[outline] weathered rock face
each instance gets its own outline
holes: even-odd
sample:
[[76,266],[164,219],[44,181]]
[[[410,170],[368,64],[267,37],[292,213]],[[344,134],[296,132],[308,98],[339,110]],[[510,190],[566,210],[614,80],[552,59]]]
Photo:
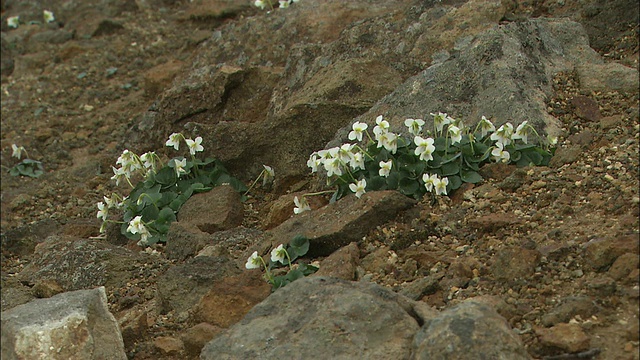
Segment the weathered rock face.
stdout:
[[409,359],[412,337],[431,310],[374,284],[347,282],[331,278],[313,277],[299,280],[277,291],[264,301],[253,308],[242,321],[222,333],[205,346],[201,354],[201,359],[238,359],[258,357],[272,358],[283,357],[314,358],[334,358]]
[[127,359],[123,341],[117,321],[107,308],[107,299],[104,286],[91,290],[81,290],[60,294],[47,299],[38,299],[2,312],[2,327],[1,350],[3,359],[70,359],[74,360],[95,359]]

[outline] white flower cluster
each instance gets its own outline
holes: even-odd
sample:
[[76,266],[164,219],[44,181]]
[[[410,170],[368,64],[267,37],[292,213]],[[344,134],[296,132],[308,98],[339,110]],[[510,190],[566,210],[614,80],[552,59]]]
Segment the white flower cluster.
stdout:
[[[18,28],[18,27],[20,23],[20,16],[18,15],[16,16],[9,17],[5,20],[7,21],[7,25],[11,28]],[[50,23],[56,20],[55,19],[54,13],[48,10],[43,10],[43,19],[45,23]]]
[[[273,2],[270,0],[255,0],[254,2],[254,6],[258,7],[263,10],[268,7],[273,10],[273,5],[275,1]],[[288,8],[291,4],[299,2],[301,0],[280,0],[278,1],[280,9],[281,8]]]

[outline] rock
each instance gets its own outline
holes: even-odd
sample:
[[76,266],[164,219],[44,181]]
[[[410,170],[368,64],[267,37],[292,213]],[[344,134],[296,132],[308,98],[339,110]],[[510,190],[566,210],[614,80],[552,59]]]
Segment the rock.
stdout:
[[575,145],[571,145],[567,147],[559,147],[550,161],[549,166],[552,168],[557,168],[565,164],[570,164],[576,161],[580,155],[584,152],[580,146]]
[[202,349],[212,338],[223,330],[222,328],[206,323],[200,323],[188,329],[181,337],[182,342],[183,340],[184,347],[188,355],[195,357],[199,355]]
[[301,358],[365,358],[374,359],[409,358],[413,336],[427,316],[433,316],[434,312],[423,304],[411,301],[377,285],[369,283],[353,282],[323,277],[307,277],[279,289],[261,303],[255,306],[242,321],[221,333],[204,347],[199,359],[243,359],[258,356],[266,358],[294,357]]
[[584,319],[586,319],[597,313],[599,310],[593,299],[587,296],[571,296],[560,300],[560,304],[549,312],[541,317],[541,322],[544,326],[549,327],[561,323],[567,323],[573,318],[578,315]]
[[187,66],[181,61],[175,59],[156,66],[146,71],[144,75],[144,87],[146,95],[152,97],[157,95],[170,85],[173,80],[182,69]]
[[625,253],[618,257],[614,262],[608,272],[609,277],[613,278],[613,279],[618,281],[626,278],[635,270],[639,268],[640,261],[637,254],[629,253]]
[[577,95],[570,100],[570,104],[573,106],[573,110],[576,115],[580,118],[590,122],[595,122],[599,121],[602,117],[597,102],[590,98],[582,95]]
[[413,340],[413,359],[465,359],[469,358],[486,359],[531,359],[520,340],[510,328],[506,320],[494,310],[482,302],[476,301],[472,298],[442,312],[436,317],[428,318]]
[[6,39],[5,32],[3,31],[0,38],[0,52],[1,56],[0,63],[0,76],[5,77],[12,75],[14,68],[14,60],[12,52],[9,47],[9,43]]
[[163,355],[175,356],[180,354],[184,349],[184,345],[182,340],[173,337],[167,336],[163,336],[156,338],[153,342],[154,347]]
[[244,207],[242,203],[240,194],[228,185],[214,187],[210,192],[195,194],[186,201],[178,213],[178,222],[188,223],[196,227],[201,231],[208,233],[212,233],[223,230],[227,230],[241,225],[244,217]]
[[2,312],[2,359],[34,359],[38,358],[55,359],[127,359],[117,321],[108,310],[105,288],[100,287],[92,290],[81,290],[59,294],[47,299],[38,299]]
[[64,292],[64,289],[58,283],[55,279],[41,279],[37,280],[33,287],[33,292],[36,297],[41,298],[49,298],[60,293]]
[[128,309],[122,314],[118,314],[118,320],[125,347],[126,349],[130,348],[147,334],[147,332],[149,325],[149,319],[146,309],[133,308],[132,309]]
[[547,329],[543,328],[539,328],[535,330],[536,334],[539,338],[541,345],[560,349],[567,352],[572,353],[583,351],[589,349],[590,343],[590,337],[584,333],[579,324],[567,323],[561,323]]
[[588,91],[618,91],[622,93],[638,93],[640,84],[639,79],[639,74],[638,70],[615,62],[611,62],[604,64],[587,64],[579,65],[576,69],[581,88]]
[[3,251],[7,251],[20,256],[28,255],[33,253],[37,244],[43,242],[47,237],[56,233],[60,229],[60,225],[55,220],[47,219],[13,229],[8,230],[1,235],[1,242]]
[[153,263],[149,255],[134,253],[126,249],[95,239],[81,239],[64,236],[49,236],[45,241],[37,245],[31,262],[18,274],[18,278],[22,281],[33,284],[39,281],[49,280],[54,281],[65,291],[69,291],[90,288],[99,286],[116,287],[124,285],[135,275],[132,270],[138,269],[141,263]]
[[566,139],[569,141],[573,144],[579,145],[586,148],[590,146],[593,146],[594,138],[594,134],[588,129],[586,129],[576,134],[571,135]]
[[631,235],[626,236],[605,238],[595,238],[583,245],[585,257],[585,262],[592,268],[599,271],[606,270],[617,258],[623,254],[628,253],[637,255],[640,241],[637,236]]
[[351,281],[356,279],[356,269],[358,265],[360,253],[356,243],[354,242],[339,249],[321,261],[319,269],[313,276],[333,277]]
[[269,296],[271,293],[271,285],[265,281],[260,271],[244,271],[238,275],[226,277],[212,283],[210,289],[190,311],[195,322],[204,322],[222,328],[226,328],[234,324],[243,318],[249,310]]
[[[280,197],[270,205],[269,210],[263,222],[263,229],[271,229],[281,224],[285,221],[294,216],[294,206],[295,208],[294,199],[296,197],[301,198],[306,192],[301,191],[284,195]],[[324,197],[316,196],[310,196],[306,198],[312,210],[318,209],[328,204],[328,202]]]
[[188,310],[200,301],[204,295],[208,293],[215,285],[215,281],[220,281],[226,277],[236,275],[240,273],[238,267],[225,256],[210,257],[208,256],[199,256],[188,260],[183,264],[173,266],[157,279],[157,290],[159,302],[159,307],[162,314],[174,310],[179,314]]
[[307,255],[312,257],[327,256],[341,247],[347,245],[351,242],[357,242],[372,229],[394,218],[401,211],[406,209],[415,204],[415,201],[395,190],[368,192],[360,198],[350,195],[343,198],[316,211],[308,211],[291,218],[275,228],[268,231],[267,234],[273,245],[292,239],[295,235],[302,235],[308,238],[310,243],[310,248]]
[[519,218],[514,216],[510,214],[502,213],[496,213],[494,214],[485,215],[471,219],[469,219],[467,223],[469,227],[478,231],[481,233],[494,233],[503,228],[507,227],[512,226],[521,222]]
[[526,278],[531,275],[532,275],[539,262],[541,255],[537,250],[531,250],[523,248],[507,248],[498,250],[497,252],[492,258],[493,263],[490,268],[491,272],[496,279],[509,281],[517,279]]
[[399,293],[405,296],[410,299],[415,300],[419,300],[424,296],[433,294],[437,292],[440,288],[439,284],[439,280],[442,279],[443,275],[431,275],[419,278],[403,286]]
[[171,226],[167,234],[167,244],[165,253],[168,259],[183,261],[190,257],[192,257],[205,248],[210,239],[211,235],[200,230],[192,225],[185,222],[176,222],[171,224]]

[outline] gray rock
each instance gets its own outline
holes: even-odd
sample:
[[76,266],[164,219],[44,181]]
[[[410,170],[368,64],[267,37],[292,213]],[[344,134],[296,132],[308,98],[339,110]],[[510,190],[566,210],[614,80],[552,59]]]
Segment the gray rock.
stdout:
[[126,359],[123,340],[116,320],[107,307],[107,300],[104,286],[91,290],[85,290],[63,293],[47,299],[38,299],[2,312],[2,328],[1,347],[2,359],[49,359],[94,360]]
[[505,319],[490,307],[481,302],[471,299],[444,311],[436,317],[428,319],[414,338],[413,346],[414,350],[412,359],[501,359],[505,360],[530,359],[520,340],[510,328]]
[[216,359],[280,358],[280,357],[347,359],[361,358],[368,359],[409,359],[413,336],[427,316],[435,315],[425,304],[414,302],[372,283],[348,282],[332,278],[318,277],[301,279],[278,290],[264,301],[253,308],[242,321],[223,332],[206,345],[200,355],[201,360]]
[[309,256],[327,256],[341,247],[347,245],[351,242],[357,242],[372,229],[394,218],[400,212],[415,204],[415,201],[394,190],[376,191],[365,193],[360,199],[351,194],[318,210],[305,212],[291,218],[275,228],[267,232],[268,238],[275,247],[280,243],[287,242],[297,235],[302,235],[308,238],[310,243]]
[[38,280],[47,279],[55,280],[64,291],[68,291],[91,288],[99,286],[116,287],[125,285],[129,279],[136,276],[134,270],[138,269],[142,263],[155,263],[149,255],[136,253],[121,247],[118,247],[102,241],[93,239],[82,239],[66,236],[51,236],[37,246],[31,262],[17,275],[20,280],[34,285]]

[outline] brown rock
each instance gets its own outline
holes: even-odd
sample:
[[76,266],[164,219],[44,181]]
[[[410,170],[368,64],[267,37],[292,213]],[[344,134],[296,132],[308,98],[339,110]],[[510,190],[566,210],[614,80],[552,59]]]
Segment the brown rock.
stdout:
[[171,83],[176,76],[186,65],[181,61],[175,59],[156,66],[148,70],[144,75],[144,89],[147,96],[152,97],[160,93],[166,88],[171,85]]
[[599,108],[598,104],[592,99],[588,97],[579,95],[571,99],[570,102],[573,107],[573,112],[579,117],[584,120],[591,121],[598,121],[602,118]]
[[178,213],[178,221],[189,223],[195,226],[203,232],[212,233],[233,228],[242,224],[244,213],[244,207],[242,203],[240,194],[234,190],[231,186],[225,185],[214,187],[210,192],[197,194],[188,199]]
[[561,304],[540,318],[543,325],[549,327],[559,323],[567,322],[577,315],[578,315],[585,319],[597,313],[598,309],[597,305],[594,302],[593,298],[586,296],[573,296],[561,299]]
[[35,296],[39,298],[49,298],[57,294],[64,292],[64,289],[60,285],[55,279],[40,279],[36,281],[36,282],[32,290]]
[[223,330],[223,329],[217,326],[202,322],[186,330],[186,332],[181,336],[181,340],[183,341],[185,349],[188,355],[197,356],[201,351],[205,344],[211,340],[214,336]]
[[520,223],[521,221],[519,218],[511,214],[501,213],[495,213],[491,214],[482,216],[469,220],[468,224],[471,228],[476,230],[482,233],[492,233],[502,228],[514,225]]
[[[263,222],[263,227],[266,229],[271,229],[283,223],[294,215],[294,206],[295,208],[294,199],[296,196],[300,198],[306,193],[302,191],[288,194],[282,196],[272,203],[266,216]],[[306,198],[312,210],[318,209],[329,203],[324,197],[318,196],[310,196]]]
[[130,348],[136,341],[140,341],[146,333],[149,323],[147,312],[138,308],[134,308],[125,312],[119,319],[119,323],[124,343],[126,348]]
[[561,323],[548,329],[540,328],[535,330],[539,338],[542,345],[552,347],[559,348],[567,352],[573,353],[588,350],[590,345],[590,337],[584,333],[579,324]]
[[349,195],[334,203],[328,205],[316,211],[308,211],[291,218],[268,232],[271,238],[271,242],[275,245],[275,241],[279,243],[284,239],[290,239],[299,234],[308,238],[310,242],[309,256],[326,256],[338,249],[354,241],[358,241],[372,229],[394,218],[400,212],[415,204],[415,201],[394,190],[376,191],[369,192],[358,198],[353,195]]
[[629,253],[625,253],[618,257],[614,262],[608,272],[608,275],[615,280],[620,280],[627,277],[634,270],[638,269],[640,261],[637,254]]
[[159,337],[154,340],[153,344],[156,349],[164,355],[177,355],[184,350],[184,345],[182,340],[172,337],[166,336],[162,336],[164,337]]
[[584,245],[585,259],[586,263],[596,270],[602,271],[609,267],[617,258],[623,254],[628,253],[637,255],[640,241],[638,237],[634,235],[630,235],[613,238],[596,238],[588,242]]
[[319,270],[313,275],[320,276],[329,276],[351,281],[355,279],[355,275],[356,267],[358,263],[360,254],[356,243],[354,242],[337,250],[321,262]]
[[523,278],[532,275],[540,259],[541,254],[536,250],[532,250],[521,248],[510,248],[508,249],[499,250],[496,255],[493,256],[493,263],[491,267],[491,271],[495,278],[499,280],[511,280],[519,278]]
[[245,271],[236,276],[227,277],[219,282],[215,283],[208,293],[198,302],[193,310],[193,319],[198,322],[205,322],[223,328],[227,328],[242,319],[250,309],[268,297],[271,292],[271,287],[262,277],[260,272],[256,271]]

